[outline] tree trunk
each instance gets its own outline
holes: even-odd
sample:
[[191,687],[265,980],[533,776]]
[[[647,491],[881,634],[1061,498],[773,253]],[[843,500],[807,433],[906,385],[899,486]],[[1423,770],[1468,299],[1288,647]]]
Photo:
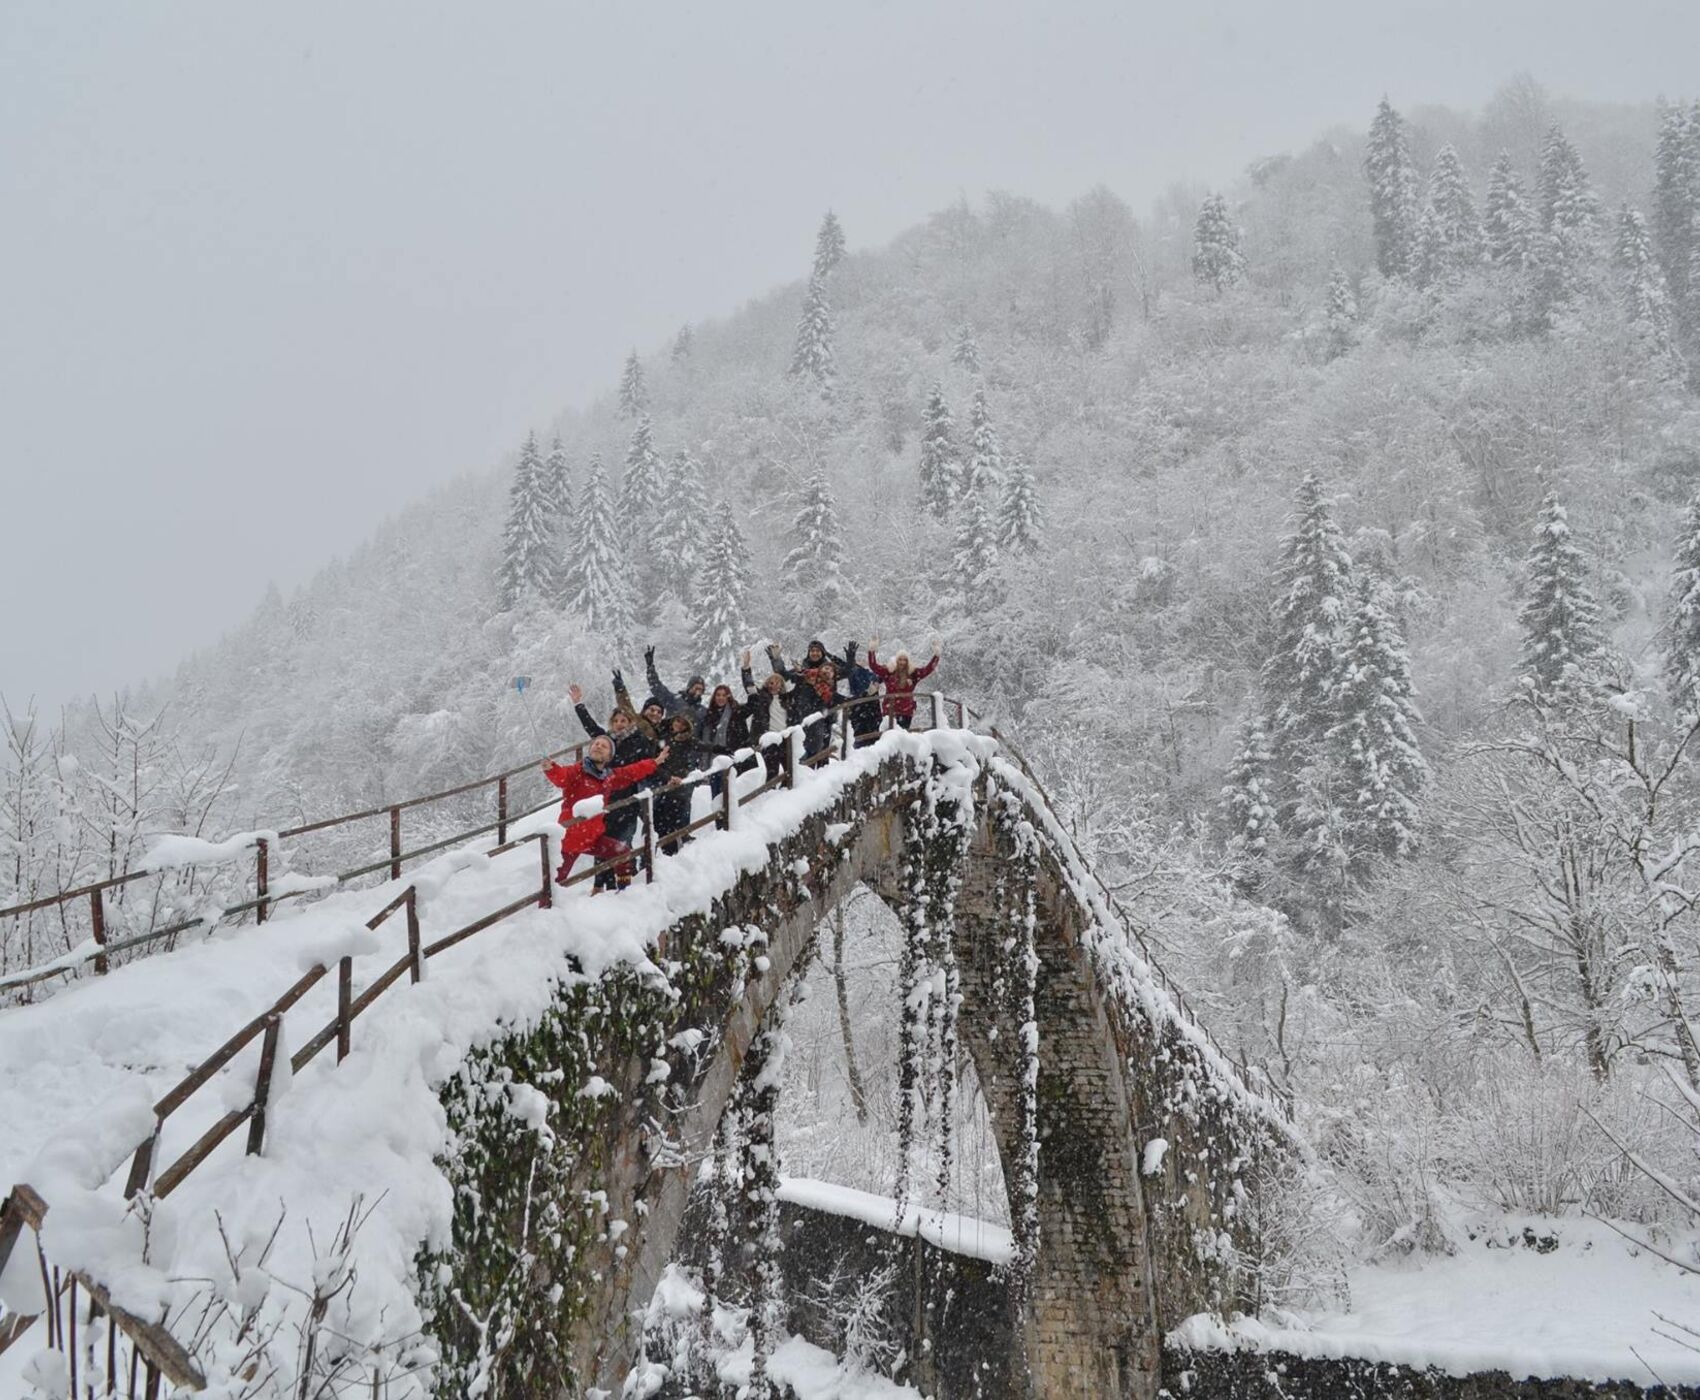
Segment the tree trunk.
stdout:
[[833,969],[840,1024],[846,1059],[848,1080],[853,1103],[859,1123],[865,1125],[868,1119],[865,1090],[858,1066],[853,1040],[844,959],[845,919],[843,906],[839,905],[834,916],[834,954]]

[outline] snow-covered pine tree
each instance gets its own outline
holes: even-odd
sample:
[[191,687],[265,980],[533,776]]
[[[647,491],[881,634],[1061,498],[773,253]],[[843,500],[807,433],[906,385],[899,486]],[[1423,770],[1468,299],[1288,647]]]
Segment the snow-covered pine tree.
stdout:
[[1444,280],[1445,270],[1443,239],[1436,210],[1432,204],[1424,205],[1418,219],[1416,239],[1409,279],[1420,288],[1433,288]]
[[1325,736],[1336,720],[1335,700],[1345,647],[1345,631],[1352,599],[1352,562],[1319,478],[1313,473],[1305,476],[1296,496],[1292,533],[1284,539],[1273,610],[1273,647],[1262,669],[1263,692],[1275,707],[1269,717],[1269,739],[1284,792],[1291,795],[1299,770],[1321,750]]
[[1437,154],[1428,187],[1428,209],[1433,212],[1428,222],[1428,236],[1432,243],[1424,252],[1437,281],[1451,281],[1480,266],[1483,254],[1483,234],[1468,176],[1454,147],[1447,143]]
[[572,482],[565,449],[558,432],[554,438],[544,467],[544,480],[557,531],[563,527],[570,516],[572,504]]
[[1565,510],[1554,493],[1548,493],[1543,500],[1534,542],[1526,563],[1527,595],[1520,613],[1523,640],[1519,679],[1539,702],[1553,704],[1575,695],[1591,679],[1604,651],[1600,609],[1589,583],[1587,558],[1575,542]]
[[1655,179],[1653,201],[1652,227],[1661,266],[1678,310],[1687,313],[1689,300],[1699,290],[1689,283],[1690,267],[1700,246],[1697,230],[1700,213],[1700,107],[1690,108],[1675,103],[1664,111],[1655,152]]
[[1493,267],[1508,271],[1521,271],[1530,266],[1533,259],[1534,217],[1509,153],[1502,151],[1496,160],[1490,173],[1485,206],[1484,231],[1486,257]]
[[510,488],[509,506],[497,579],[499,606],[508,610],[526,596],[552,597],[558,584],[555,569],[556,510],[544,463],[534,433],[529,435],[521,452]]
[[691,603],[693,618],[693,664],[704,675],[733,674],[737,656],[748,635],[745,609],[751,574],[748,548],[730,503],[723,500],[716,505],[706,556]]
[[952,353],[952,362],[971,375],[978,375],[982,369],[979,347],[971,324],[965,321],[959,328]]
[[1347,354],[1356,342],[1359,309],[1350,279],[1337,259],[1332,265],[1327,292],[1325,314],[1327,357],[1331,360]]
[[791,537],[797,542],[782,562],[781,574],[800,615],[815,631],[824,629],[840,618],[844,601],[844,583],[842,575],[842,541],[833,497],[824,472],[817,469],[804,486],[801,506],[793,522]]
[[1227,848],[1239,869],[1237,880],[1242,888],[1254,888],[1266,875],[1272,855],[1271,843],[1277,831],[1277,814],[1273,772],[1274,758],[1263,716],[1255,711],[1242,723],[1235,757],[1229,768],[1221,796],[1230,835]]
[[626,560],[616,519],[613,491],[600,454],[592,456],[584,489],[580,496],[565,556],[569,605],[583,617],[589,630],[605,639],[624,640],[632,629],[630,600],[626,580]]
[[692,604],[694,581],[705,554],[709,521],[708,499],[700,462],[686,449],[676,452],[667,469],[665,487],[656,510],[653,544],[662,590],[675,596],[688,610]]
[[1402,119],[1384,95],[1371,126],[1364,158],[1365,173],[1369,186],[1377,265],[1384,277],[1403,278],[1413,272],[1419,211],[1417,180]]
[[997,535],[987,503],[986,492],[966,491],[958,508],[952,560],[952,574],[967,616],[974,616],[999,599],[1001,589],[998,567]]
[[997,489],[1003,472],[1001,447],[990,418],[984,389],[976,388],[971,404],[969,457],[962,479],[962,492],[967,495],[980,495],[990,500]]
[[1327,736],[1344,783],[1341,798],[1349,813],[1344,836],[1357,874],[1369,858],[1406,858],[1415,853],[1420,812],[1416,800],[1427,780],[1427,769],[1415,733],[1421,719],[1413,700],[1408,654],[1396,624],[1379,602],[1373,582],[1359,589],[1355,611],[1350,623],[1333,705],[1338,718]]
[[1676,345],[1671,305],[1664,278],[1655,257],[1652,241],[1642,215],[1626,202],[1619,211],[1614,260],[1623,278],[1623,304],[1628,318],[1647,357],[1658,372],[1677,379],[1683,371]]
[[834,325],[826,295],[824,278],[817,275],[810,278],[803,311],[799,321],[790,373],[794,377],[811,379],[823,397],[830,397],[837,371],[833,351]]
[[813,277],[824,281],[844,258],[846,251],[846,242],[840,222],[833,211],[829,210],[824,216],[818,232],[813,268]]
[[1595,243],[1599,219],[1598,205],[1579,154],[1556,124],[1548,132],[1543,149],[1538,193],[1541,234],[1536,246],[1541,313],[1548,319],[1571,304],[1585,285],[1595,253]]
[[1686,509],[1675,553],[1665,634],[1665,674],[1670,695],[1679,712],[1691,712],[1700,708],[1700,494],[1696,494]]
[[688,360],[694,347],[694,331],[690,323],[685,323],[678,331],[671,350],[671,360],[675,365]]
[[929,393],[924,413],[924,423],[921,441],[919,470],[921,503],[936,517],[945,518],[961,492],[962,469],[954,439],[954,422],[943,393],[942,385],[936,382]]
[[997,523],[997,542],[1002,549],[1015,553],[1031,555],[1037,551],[1043,526],[1043,513],[1038,497],[1035,475],[1025,455],[1018,452],[1011,458]]
[[626,456],[618,510],[618,520],[631,589],[634,621],[649,622],[660,600],[661,586],[660,571],[655,542],[660,506],[665,489],[664,465],[653,445],[651,420],[645,413],[634,428]]
[[629,353],[624,368],[619,390],[619,407],[622,416],[637,419],[646,418],[649,410],[648,396],[644,372],[635,347]]
[[1195,281],[1213,288],[1219,295],[1239,281],[1245,272],[1245,259],[1241,251],[1239,230],[1232,221],[1225,198],[1220,193],[1212,193],[1203,201],[1195,223],[1192,268]]

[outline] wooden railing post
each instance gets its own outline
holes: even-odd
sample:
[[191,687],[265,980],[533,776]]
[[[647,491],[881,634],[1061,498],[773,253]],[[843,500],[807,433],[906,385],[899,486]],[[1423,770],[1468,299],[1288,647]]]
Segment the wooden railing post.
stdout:
[[497,786],[497,845],[504,845],[507,841],[508,817],[508,778],[504,776],[499,779]]
[[260,1155],[263,1149],[269,1096],[279,1043],[281,1016],[274,1012],[265,1018],[260,1060],[246,1151],[248,1155]]
[[936,729],[942,727],[941,716],[941,697],[939,691],[930,692],[930,699],[932,711],[932,722],[931,727]]
[[352,957],[346,955],[340,959],[338,972],[337,1051],[337,1060],[339,1064],[346,1058],[350,1050],[351,1030],[350,1008],[352,1000]]
[[782,778],[784,788],[791,789],[795,784],[796,753],[792,732],[788,730],[781,734],[782,754]]
[[421,940],[415,888],[411,885],[406,892],[405,902],[408,944],[410,959],[410,979],[415,985],[424,979],[424,962],[421,951]]
[[721,830],[731,831],[733,824],[733,814],[737,804],[734,789],[735,766],[729,765],[722,772],[723,785],[721,794],[722,808],[718,825]]
[[539,900],[539,908],[551,908],[553,904],[553,873],[551,869],[549,840],[547,833],[538,833],[541,882]]
[[389,809],[390,823],[390,852],[391,856],[390,875],[391,880],[398,880],[401,876],[401,810],[399,806],[393,806]]
[[[103,892],[97,888],[90,894],[92,935],[97,947],[104,948],[108,940],[105,923],[103,897]],[[109,970],[109,959],[103,951],[95,958],[94,969],[97,974],[106,974]]]
[[848,756],[851,746],[850,706],[847,704],[841,708],[840,721],[840,758]]
[[267,838],[261,837],[256,840],[256,895],[259,902],[256,907],[256,923],[263,923],[268,919],[269,865],[269,843]]
[[151,1136],[139,1146],[134,1154],[124,1193],[128,1201],[148,1188],[152,1178],[154,1157],[163,1123],[157,1117]]
[[645,883],[653,883],[655,876],[655,857],[656,853],[653,812],[653,791],[646,790],[639,808],[642,830],[645,873]]
[[962,729],[967,728],[967,721],[965,713],[964,703],[960,698],[954,701],[957,712],[957,728]]

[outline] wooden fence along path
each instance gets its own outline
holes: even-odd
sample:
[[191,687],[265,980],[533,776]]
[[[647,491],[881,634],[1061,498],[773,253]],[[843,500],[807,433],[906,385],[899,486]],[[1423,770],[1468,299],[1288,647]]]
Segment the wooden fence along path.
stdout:
[[[405,863],[489,833],[498,836],[491,858],[537,842],[539,871],[537,888],[428,943],[422,943],[415,885],[402,889],[365,924],[374,931],[400,912],[406,917],[407,951],[356,995],[351,955],[336,960],[336,1012],[288,1061],[297,1074],[334,1042],[338,1064],[350,1053],[354,1021],[390,989],[423,980],[427,961],[525,909],[551,907],[554,895],[552,828],[509,841],[508,827],[553,805],[558,797],[516,815],[508,812],[509,780],[533,765],[525,765],[453,789],[276,832],[279,839],[388,814],[390,857],[335,876],[339,884],[387,867],[392,881],[399,880]],[[0,1314],[0,1353],[43,1318],[46,1347],[67,1357],[70,1400],[123,1394],[131,1400],[156,1400],[163,1381],[192,1392],[206,1386],[190,1355],[158,1323],[137,1317],[115,1304],[97,1279],[52,1265],[41,1246],[40,1230],[50,1205],[31,1186],[18,1182],[0,1205],[0,1273],[4,1272],[27,1227],[32,1232],[44,1304],[40,1314]],[[220,1145],[246,1123],[246,1153],[257,1156],[265,1147],[269,1103],[285,1014],[332,970],[324,962],[314,966],[153,1105],[154,1129],[133,1151],[124,1197],[167,1198]],[[720,760],[714,770],[688,778],[674,793],[726,776],[713,811],[667,837],[666,845],[706,826],[730,829],[736,809],[777,787],[794,787],[798,765],[820,765],[849,752],[856,738],[849,717],[855,704],[879,704],[877,697],[847,701],[763,741],[780,752],[771,777],[739,798],[728,770],[755,750]],[[253,1099],[225,1113],[176,1159],[162,1168],[156,1160],[163,1125],[256,1039],[261,1046]],[[496,820],[412,850],[401,849],[401,812],[493,786],[496,790]],[[635,807],[643,836],[632,852],[576,871],[564,884],[576,885],[630,860],[653,882],[658,854],[651,791],[606,805],[604,813]],[[270,837],[255,840],[256,898],[226,908],[224,918],[251,911],[263,923],[272,906],[302,890],[271,894],[267,888]],[[0,911],[1,916],[89,898],[98,911],[103,891],[154,872],[143,871]],[[933,728],[968,728],[979,719],[962,701],[927,691]],[[102,947],[88,958],[104,973],[109,955],[205,925],[196,920]],[[834,723],[837,743],[806,759],[800,755],[802,732],[811,723]],[[101,1317],[107,1318],[98,1386],[90,1376],[87,1336]],[[1204,1030],[1179,993],[1152,963],[1183,1015]],[[1106,902],[1143,946],[1137,930],[1099,881]],[[1037,788],[1030,769],[994,728],[990,730]],[[550,755],[578,760],[587,742]],[[86,1344],[77,1344],[80,1321]],[[45,977],[69,970],[55,966]]]

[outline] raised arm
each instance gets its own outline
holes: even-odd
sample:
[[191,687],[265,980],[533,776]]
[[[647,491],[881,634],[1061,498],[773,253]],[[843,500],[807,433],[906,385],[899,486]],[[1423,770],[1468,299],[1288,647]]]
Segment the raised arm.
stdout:
[[651,694],[662,701],[665,710],[671,713],[682,707],[679,696],[662,682],[657,671],[654,659],[656,649],[652,646],[645,650],[646,676]]
[[936,651],[931,659],[924,665],[914,670],[913,675],[916,682],[923,680],[930,676],[939,664],[940,656]]
[[866,666],[880,682],[888,681],[891,677],[891,671],[878,662],[874,649],[874,645],[870,644],[866,658]]

